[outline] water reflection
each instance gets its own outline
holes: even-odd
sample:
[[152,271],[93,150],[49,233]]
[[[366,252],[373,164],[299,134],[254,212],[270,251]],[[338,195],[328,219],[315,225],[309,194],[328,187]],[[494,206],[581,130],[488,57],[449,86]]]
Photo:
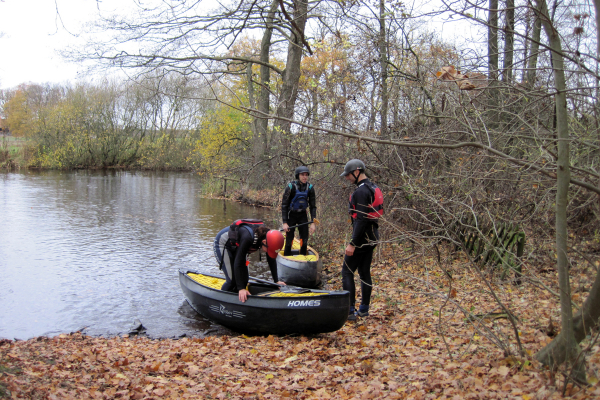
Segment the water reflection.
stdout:
[[[0,337],[25,339],[41,335],[52,335],[86,328],[85,332],[94,335],[112,335],[125,333],[136,318],[141,320],[150,337],[176,337],[183,334],[200,336],[215,327],[182,304],[183,298],[177,275],[178,268],[193,268],[219,274],[212,252],[212,242],[217,232],[237,218],[262,218],[266,220],[277,214],[264,209],[226,201],[201,198],[201,182],[193,174],[173,173],[101,171],[97,172],[78,171],[74,172],[0,173]],[[254,275],[269,278],[265,263],[255,263]]]

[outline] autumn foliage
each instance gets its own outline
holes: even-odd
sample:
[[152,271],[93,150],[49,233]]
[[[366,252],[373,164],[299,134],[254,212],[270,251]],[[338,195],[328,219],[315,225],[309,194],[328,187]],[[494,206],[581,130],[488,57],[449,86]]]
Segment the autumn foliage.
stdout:
[[[548,292],[531,285],[520,287],[509,285],[494,287],[519,318],[519,335],[526,354],[522,356],[505,356],[486,333],[486,326],[501,337],[510,331],[505,319],[486,317],[475,321],[465,317],[454,305],[459,304],[476,315],[496,311],[496,305],[480,283],[467,277],[465,258],[456,257],[452,282],[434,267],[435,259],[417,258],[399,265],[394,255],[410,257],[409,253],[393,247],[381,252],[373,268],[375,291],[370,316],[353,323],[349,322],[339,331],[315,336],[249,337],[244,335],[156,340],[140,337],[94,338],[77,333],[50,338],[41,337],[25,341],[0,341],[0,397],[38,399],[283,399],[351,399],[542,399],[561,398],[562,393],[580,399],[600,396],[600,386],[597,381],[600,364],[600,346],[595,342],[587,354],[590,383],[588,387],[565,385],[563,371],[548,371],[533,360],[532,354],[549,342],[556,333],[548,330],[550,320],[557,321],[558,308]],[[326,268],[330,286],[341,287],[338,265],[332,264]],[[535,309],[530,306],[534,297],[540,306]]]
[[457,70],[452,65],[441,68],[441,70],[436,73],[437,78],[442,81],[451,81],[455,82],[460,90],[471,90],[487,86],[487,77],[480,73],[474,73],[464,74]]

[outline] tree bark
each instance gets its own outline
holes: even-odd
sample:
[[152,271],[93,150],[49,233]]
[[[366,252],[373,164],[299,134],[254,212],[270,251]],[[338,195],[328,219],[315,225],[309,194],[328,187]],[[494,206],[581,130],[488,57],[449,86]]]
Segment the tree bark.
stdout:
[[596,23],[597,49],[597,56],[600,56],[600,0],[594,0],[595,15]]
[[498,96],[498,90],[497,85],[499,61],[498,58],[498,0],[489,0],[488,31],[488,75],[490,83],[489,84],[489,107],[494,114],[497,114]]
[[[248,95],[249,106],[252,110],[255,108],[254,89],[252,69],[253,63],[247,63],[246,70],[247,75]],[[253,144],[255,157],[260,157],[261,153],[261,147],[262,146],[258,145],[259,141],[257,137],[257,127],[258,121],[255,117],[251,125],[252,134],[254,139]]]
[[[258,110],[263,114],[269,114],[270,110],[270,68],[266,65],[269,63],[271,42],[274,16],[279,3],[278,0],[273,0],[266,21],[266,26],[261,43],[260,54],[260,60],[262,63],[260,69],[260,92],[258,104]],[[256,131],[257,137],[255,141],[255,155],[259,158],[263,156],[268,149],[268,119],[264,118],[259,118],[256,122]]]
[[504,50],[503,69],[502,80],[508,83],[512,82],[513,74],[514,43],[514,27],[515,23],[514,10],[514,0],[506,0],[505,22],[505,26],[504,30],[505,36]]
[[[277,116],[289,119],[293,119],[295,103],[297,99],[299,81],[301,73],[301,64],[304,42],[303,42],[305,27],[307,19],[308,0],[294,0],[295,11],[293,19],[295,23],[292,30],[292,36],[289,40],[286,67],[282,78],[283,80],[282,87],[278,101]],[[283,151],[286,151],[288,147],[285,143],[288,136],[291,130],[291,123],[287,120],[277,120],[275,129],[278,135],[282,135],[281,138],[283,142]]]
[[[596,22],[597,50],[596,57],[600,57],[600,0],[594,0],[595,16]],[[596,79],[597,84],[596,91],[596,105],[595,109],[598,110],[598,100],[600,96],[600,77]],[[599,76],[598,71],[598,63],[596,63],[597,68],[596,75]]]
[[557,126],[556,131],[558,142],[557,177],[556,212],[556,220],[555,225],[556,233],[557,268],[559,279],[561,314],[561,334],[553,340],[558,342],[550,357],[540,359],[541,352],[536,355],[539,361],[545,363],[553,368],[559,365],[554,361],[562,357],[573,365],[573,377],[578,380],[585,381],[585,374],[584,357],[580,357],[580,348],[575,338],[568,266],[567,251],[568,246],[567,239],[567,211],[570,176],[569,132],[566,93],[566,84],[561,42],[558,32],[550,22],[547,7],[545,0],[536,0],[541,12],[542,25],[548,38],[551,51],[555,87],[556,91],[555,98]]
[[530,44],[530,52],[527,66],[526,77],[525,82],[527,86],[531,88],[535,85],[537,69],[537,64],[539,53],[539,46],[541,35],[541,22],[540,15],[539,6],[536,6],[534,13],[534,18],[533,29]]
[[[586,300],[573,319],[573,327],[575,340],[579,343],[597,326],[600,318],[600,274],[597,274],[594,283]],[[562,336],[562,330],[557,337],[550,343],[539,351],[535,358],[546,365],[559,365],[566,361],[566,352],[562,348],[565,340]]]
[[[595,328],[599,325],[600,317],[600,273],[597,273],[594,283],[584,303],[573,319],[573,328],[575,340],[578,344]],[[536,358],[543,363],[547,365],[556,365],[561,364],[568,360],[566,358],[566,353],[563,348],[565,341],[562,331],[555,339],[536,354]],[[600,55],[600,0],[594,0],[596,14],[598,46],[597,51]]]
[[387,43],[385,13],[385,0],[381,0],[379,5],[380,9],[379,24],[380,24],[379,41],[380,61],[381,77],[381,101],[380,120],[381,122],[380,131],[382,135],[386,135],[388,130],[388,124],[387,119],[388,113],[389,97],[387,79],[388,81],[388,66]]

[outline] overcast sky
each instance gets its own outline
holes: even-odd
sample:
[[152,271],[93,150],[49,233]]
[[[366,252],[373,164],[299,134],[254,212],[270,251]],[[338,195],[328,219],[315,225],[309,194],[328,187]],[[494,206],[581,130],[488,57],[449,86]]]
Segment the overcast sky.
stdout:
[[[57,51],[83,41],[76,36],[88,22],[93,21],[100,11],[104,14],[123,13],[132,6],[135,0],[0,0],[0,89],[12,88],[22,83],[42,83],[49,82],[56,83],[73,82],[82,77],[85,69],[81,66],[63,61]],[[441,30],[443,25],[439,25],[434,29]],[[434,4],[437,0],[431,0]]]
[[94,19],[98,12],[98,6],[102,12],[111,12],[132,0],[103,0],[99,3],[95,0],[0,0],[0,88],[10,88],[22,83],[31,82],[38,83],[75,81],[84,69],[75,65],[64,62],[56,51],[69,45],[77,43],[78,39],[75,35],[79,33],[84,24]]

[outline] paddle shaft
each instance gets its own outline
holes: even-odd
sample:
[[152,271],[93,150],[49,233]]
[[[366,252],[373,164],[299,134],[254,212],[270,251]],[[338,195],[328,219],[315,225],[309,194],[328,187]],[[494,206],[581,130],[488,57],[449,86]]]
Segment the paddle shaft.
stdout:
[[[309,221],[304,223],[289,227],[287,228],[289,229],[296,228],[300,226],[307,225],[305,224],[310,224],[314,222],[314,219],[313,221]],[[279,231],[284,231],[284,229],[279,229]]]
[[300,293],[311,290],[294,286],[284,285],[253,277],[249,277],[249,280],[255,281],[259,283],[263,283],[272,286],[279,287],[281,291],[285,292],[289,292]]
[[272,282],[265,280],[253,277],[249,277],[249,280],[252,280],[257,282],[266,284],[279,287],[285,286],[274,282]]

